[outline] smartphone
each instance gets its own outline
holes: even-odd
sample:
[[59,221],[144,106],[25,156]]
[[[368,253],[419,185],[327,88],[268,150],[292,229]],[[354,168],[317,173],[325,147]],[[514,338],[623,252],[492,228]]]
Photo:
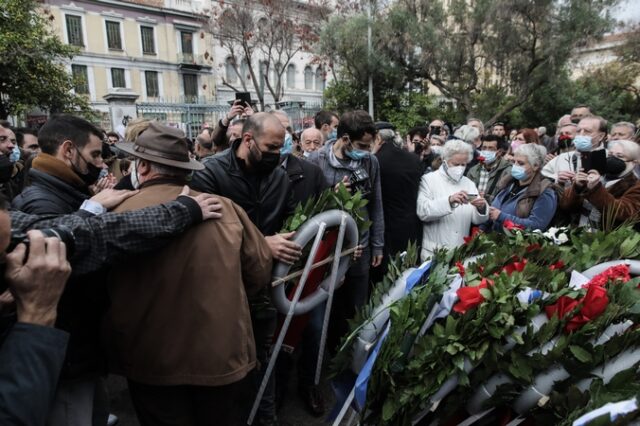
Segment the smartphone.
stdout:
[[244,103],[247,106],[251,106],[251,100],[250,93],[248,92],[236,92],[235,95],[235,99],[240,101]]
[[472,201],[476,199],[477,197],[478,199],[479,194],[467,194],[467,199],[468,201]]
[[602,175],[606,174],[606,151],[603,149],[600,150],[592,151],[588,153],[583,157],[582,163],[582,167],[586,173],[591,170],[595,170]]

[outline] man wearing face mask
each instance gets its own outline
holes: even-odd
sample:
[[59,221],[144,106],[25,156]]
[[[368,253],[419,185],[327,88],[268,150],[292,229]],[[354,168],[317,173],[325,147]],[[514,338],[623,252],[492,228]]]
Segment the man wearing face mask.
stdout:
[[[125,191],[106,190],[91,198],[89,186],[95,183],[103,167],[102,150],[102,132],[89,122],[81,118],[68,115],[60,115],[50,119],[40,130],[39,141],[42,151],[33,161],[28,173],[32,184],[13,200],[12,207],[25,213],[36,215],[57,215],[74,213],[81,208],[97,214],[116,205],[132,193]],[[59,305],[57,327],[70,332],[71,337],[65,361],[48,424],[52,426],[65,425],[90,425],[92,417],[104,425],[108,416],[108,398],[102,376],[104,372],[104,360],[98,332],[100,328],[100,314],[104,309],[107,300],[106,290],[101,284],[101,271],[90,274],[71,278]]]
[[320,110],[322,111],[317,112],[314,118],[314,124],[316,128],[322,132],[325,143],[336,139],[337,135],[337,130],[339,119],[337,115],[333,112],[325,110]]
[[[284,144],[286,130],[275,115],[268,113],[257,113],[248,117],[242,129],[242,137],[233,141],[230,148],[219,155],[212,157],[204,164],[205,168],[196,172],[193,176],[190,186],[195,190],[224,196],[229,198],[244,209],[251,220],[265,236],[275,260],[293,264],[301,255],[301,247],[291,241],[295,233],[278,234],[286,218],[294,212],[295,208],[289,176],[280,165],[280,151]],[[273,335],[276,325],[276,311],[271,303],[266,289],[250,300],[252,322],[256,344],[257,357],[264,371],[266,367]],[[274,380],[271,380],[259,408],[257,422],[261,425],[272,425],[277,424]],[[259,372],[255,377],[258,384],[262,376]]]
[[579,225],[586,226],[597,229],[602,229],[608,226],[617,226],[627,221],[636,222],[640,217],[640,183],[633,172],[636,162],[640,160],[640,146],[635,142],[628,140],[617,140],[609,143],[609,149],[606,166],[606,173],[603,177],[595,170],[577,173],[573,183],[564,193],[560,201],[560,208],[570,212],[580,212]]
[[16,164],[20,157],[20,153],[14,132],[7,128],[0,125],[0,192],[10,201],[14,196],[20,192],[21,186],[15,178],[17,175]]
[[506,147],[502,146],[507,142],[502,142],[502,138],[496,135],[490,135],[486,136],[482,136],[482,143],[480,149],[480,162],[469,170],[467,177],[475,183],[478,189],[480,195],[486,199],[490,204],[498,191],[498,184],[503,176],[507,176],[510,172],[511,168],[511,164],[502,158],[502,153],[506,151]]
[[312,153],[307,159],[320,166],[329,184],[335,187],[343,183],[352,194],[359,190],[369,202],[363,212],[364,218],[372,221],[371,227],[360,235],[360,244],[363,248],[362,256],[356,261],[352,263],[346,275],[345,283],[336,293],[336,310],[334,316],[338,322],[332,330],[341,337],[346,331],[346,318],[352,318],[355,308],[362,306],[368,300],[370,267],[377,267],[382,263],[384,242],[384,223],[379,164],[377,158],[370,153],[377,133],[376,126],[369,114],[361,110],[344,113],[340,118],[336,141],[328,141],[321,150]]
[[605,149],[605,144],[607,133],[607,121],[598,116],[592,116],[581,119],[577,126],[576,135],[573,141],[576,151],[561,154],[549,161],[542,170],[542,175],[547,178],[552,180],[557,183],[565,186],[571,183],[578,172],[582,171],[584,161],[589,155],[593,151]]

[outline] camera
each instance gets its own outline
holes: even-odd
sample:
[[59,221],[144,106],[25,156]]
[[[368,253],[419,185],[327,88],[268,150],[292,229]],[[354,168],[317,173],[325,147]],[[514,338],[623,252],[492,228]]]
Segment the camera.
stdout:
[[[67,258],[72,257],[75,246],[75,238],[72,231],[69,227],[62,225],[50,228],[38,229],[44,234],[45,238],[49,238],[53,237],[58,239],[65,243],[67,252]],[[27,246],[27,252],[29,247],[29,240],[27,234],[22,232],[12,230],[10,243],[6,251],[11,252],[16,248],[18,244],[23,243]]]
[[[57,226],[58,227],[40,229],[38,230],[44,234],[45,238],[49,238],[53,237],[58,239],[65,243],[67,254],[67,259],[72,257],[75,247],[75,238],[71,229],[63,225]],[[27,249],[25,257],[28,257],[29,247],[29,239],[26,233],[14,230],[11,231],[11,239],[6,251],[8,253],[14,250],[20,243],[24,243],[27,247]],[[6,263],[0,264],[0,293],[3,293],[8,287],[5,277]]]
[[353,193],[360,191],[363,197],[371,193],[371,186],[369,174],[367,172],[364,168],[360,167],[352,172],[350,179],[351,188]]
[[435,135],[439,136],[440,135],[442,130],[442,126],[430,126],[429,136]]

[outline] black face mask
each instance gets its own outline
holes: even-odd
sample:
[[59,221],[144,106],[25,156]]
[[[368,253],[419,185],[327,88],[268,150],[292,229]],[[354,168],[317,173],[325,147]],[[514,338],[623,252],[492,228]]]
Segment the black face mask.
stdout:
[[78,149],[78,156],[85,162],[88,171],[86,173],[82,173],[75,165],[73,167],[75,172],[83,181],[87,186],[93,185],[98,179],[102,170],[102,169],[87,161]]
[[613,156],[609,156],[606,160],[606,177],[617,177],[621,174],[626,170],[626,162],[618,157]]
[[4,183],[8,182],[11,178],[13,170],[13,165],[10,160],[8,156],[0,153],[0,183]]
[[[269,175],[278,165],[280,161],[280,154],[278,153],[263,152],[258,149],[256,144],[250,148],[250,163],[256,173],[262,175]],[[254,151],[261,152],[258,154]]]

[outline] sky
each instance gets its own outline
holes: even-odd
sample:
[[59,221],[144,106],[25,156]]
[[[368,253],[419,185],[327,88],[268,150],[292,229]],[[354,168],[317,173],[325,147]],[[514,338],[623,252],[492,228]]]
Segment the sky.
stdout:
[[637,23],[640,22],[640,0],[623,0],[613,11],[614,18],[627,22],[629,21]]

